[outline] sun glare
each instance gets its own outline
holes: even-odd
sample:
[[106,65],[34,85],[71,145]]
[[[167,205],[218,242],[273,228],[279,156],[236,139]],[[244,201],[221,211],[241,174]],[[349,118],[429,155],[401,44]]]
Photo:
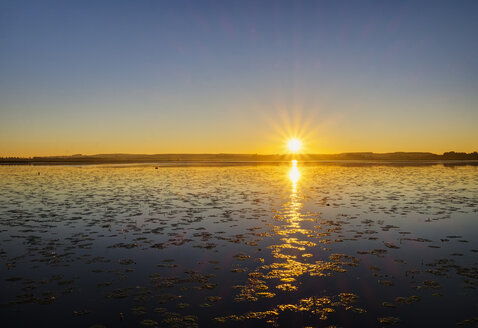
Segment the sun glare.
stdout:
[[299,151],[302,145],[301,141],[295,138],[294,139],[290,139],[288,143],[288,147],[292,152],[296,152]]

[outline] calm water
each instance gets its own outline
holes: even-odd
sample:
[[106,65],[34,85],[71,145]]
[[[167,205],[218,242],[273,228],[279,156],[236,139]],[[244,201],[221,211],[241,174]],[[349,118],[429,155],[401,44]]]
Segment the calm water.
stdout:
[[382,166],[298,165],[281,166],[205,167],[105,166],[65,167],[0,166],[0,251],[1,273],[0,313],[3,327],[47,326],[52,327],[156,327],[328,327],[391,326],[402,327],[454,327],[457,323],[473,326],[478,324],[478,172],[477,166]]

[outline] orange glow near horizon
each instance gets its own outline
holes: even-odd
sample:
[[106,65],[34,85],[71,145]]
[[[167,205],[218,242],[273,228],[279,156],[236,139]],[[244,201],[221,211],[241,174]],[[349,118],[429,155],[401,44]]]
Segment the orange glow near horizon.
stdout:
[[[352,152],[371,152],[380,153],[403,152],[430,152],[438,154],[448,151],[465,152],[470,153],[477,150],[473,129],[463,129],[449,135],[441,134],[437,136],[421,134],[420,139],[412,133],[400,133],[401,125],[384,127],[371,126],[365,131],[357,131],[355,126],[339,115],[326,116],[319,111],[310,113],[300,106],[289,109],[279,106],[267,115],[258,115],[257,120],[238,120],[234,126],[209,121],[199,125],[184,120],[180,129],[174,124],[167,125],[158,120],[152,119],[145,123],[131,120],[127,122],[120,119],[115,125],[103,126],[100,118],[94,122],[78,119],[78,123],[69,125],[64,121],[55,121],[55,129],[37,123],[33,120],[25,122],[20,128],[11,123],[0,130],[0,157],[68,156],[76,154],[88,155],[121,153],[126,154],[216,154],[222,153],[237,154],[290,154],[299,152],[304,155],[311,154],[334,154]],[[290,139],[297,139],[302,146],[296,151],[288,146]],[[414,123],[412,121],[406,128],[412,129]],[[84,134],[84,126],[88,126],[88,133]],[[262,108],[256,108],[259,113]]]

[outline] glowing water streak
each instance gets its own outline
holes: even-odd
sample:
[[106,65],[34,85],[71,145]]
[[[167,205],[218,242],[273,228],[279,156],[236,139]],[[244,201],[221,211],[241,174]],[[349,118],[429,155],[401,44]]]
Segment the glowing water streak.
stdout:
[[300,181],[301,174],[297,166],[297,160],[291,160],[292,166],[289,172],[289,178],[292,183],[292,188],[290,196],[290,204],[289,204],[291,223],[294,227],[299,226],[300,210],[301,205],[298,199],[297,188],[299,179]]
[[289,172],[289,179],[291,180],[292,184],[292,194],[294,195],[296,192],[297,184],[299,180],[301,175],[299,170],[297,166],[297,160],[292,160],[292,166]]

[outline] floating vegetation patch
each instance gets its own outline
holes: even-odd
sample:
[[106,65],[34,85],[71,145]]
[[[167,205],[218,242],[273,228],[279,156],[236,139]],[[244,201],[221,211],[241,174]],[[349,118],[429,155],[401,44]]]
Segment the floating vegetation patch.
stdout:
[[217,323],[225,324],[229,321],[241,321],[255,319],[262,320],[269,324],[274,324],[281,318],[279,317],[289,312],[297,313],[298,312],[306,312],[321,320],[326,320],[330,314],[335,312],[338,307],[342,308],[346,310],[351,310],[357,313],[363,313],[367,312],[363,309],[352,306],[357,300],[357,295],[350,293],[342,293],[335,297],[317,297],[313,296],[308,298],[300,299],[296,304],[279,304],[274,308],[270,310],[259,312],[248,312],[242,315],[233,315],[218,317],[214,318]]
[[396,317],[381,317],[376,320],[380,321],[378,322],[385,325],[394,325],[399,323],[400,321],[400,319]]

